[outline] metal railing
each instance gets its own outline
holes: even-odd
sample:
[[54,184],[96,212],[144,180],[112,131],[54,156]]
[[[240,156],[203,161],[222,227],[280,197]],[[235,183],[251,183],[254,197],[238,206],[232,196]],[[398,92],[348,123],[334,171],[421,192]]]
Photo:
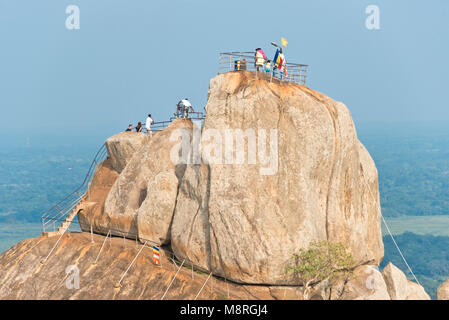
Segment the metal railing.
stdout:
[[[174,115],[169,120],[165,121],[154,122],[151,126],[151,130],[154,132],[157,132],[162,130],[169,126],[173,121],[179,118],[190,119],[188,120],[197,121],[201,121],[205,119],[204,113],[202,112],[187,112],[184,117],[181,115],[178,117]],[[141,122],[144,123],[146,122]]]
[[183,117],[182,115],[178,116],[179,117],[174,116],[170,118],[170,121],[172,121],[178,118],[185,118],[191,120],[204,120],[205,118],[204,113],[202,112],[196,112],[192,111],[194,112],[186,112],[186,113]]
[[155,132],[161,131],[167,127],[171,124],[172,120],[171,119],[167,121],[163,121],[155,122],[151,125],[151,130]]
[[223,52],[219,54],[219,73],[224,73],[234,71],[241,71],[245,70],[254,71],[258,73],[267,75],[272,82],[273,80],[280,81],[292,82],[300,84],[306,85],[308,65],[292,63],[286,63],[286,73],[282,70],[275,68],[273,60],[271,63],[269,68],[266,68],[267,65],[264,61],[264,64],[257,67],[255,62],[255,52]]
[[58,223],[65,220],[65,219],[73,210],[76,206],[83,198],[88,190],[89,184],[93,176],[98,165],[106,158],[107,152],[105,144],[103,144],[99,149],[90,165],[89,169],[83,181],[80,186],[62,200],[45,212],[42,216],[42,220],[43,232],[46,232],[49,226],[53,224],[53,231],[55,231],[56,227],[55,223]]

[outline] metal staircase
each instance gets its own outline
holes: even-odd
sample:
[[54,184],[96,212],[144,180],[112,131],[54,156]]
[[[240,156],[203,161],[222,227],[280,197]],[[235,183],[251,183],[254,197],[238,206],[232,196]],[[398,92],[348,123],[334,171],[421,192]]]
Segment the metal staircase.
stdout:
[[46,231],[41,234],[44,236],[51,237],[53,236],[60,235],[67,231],[70,226],[72,222],[77,216],[77,215],[82,209],[75,210],[77,209],[75,209],[68,215],[60,225],[56,231]]

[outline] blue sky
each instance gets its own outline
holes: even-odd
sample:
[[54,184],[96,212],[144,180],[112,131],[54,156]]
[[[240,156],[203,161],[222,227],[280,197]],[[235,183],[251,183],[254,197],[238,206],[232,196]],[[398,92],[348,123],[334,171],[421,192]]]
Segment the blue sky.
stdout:
[[[364,0],[262,1],[235,1],[187,0],[181,1],[63,0],[0,0],[0,110],[0,135],[5,137],[21,130],[32,136],[57,130],[62,135],[77,132],[104,132],[106,136],[118,131],[152,113],[156,121],[168,119],[179,99],[189,97],[196,109],[202,109],[206,102],[209,79],[217,74],[218,52],[236,50],[251,51],[260,45],[270,57],[274,52],[269,42],[285,37],[288,41],[286,56],[289,62],[310,64],[308,86],[346,104],[350,110],[356,123],[383,122],[449,121],[449,19],[449,0],[409,1]],[[65,8],[72,3],[80,8],[80,30],[67,30]],[[377,5],[380,10],[380,30],[368,30],[365,25],[367,5]]]

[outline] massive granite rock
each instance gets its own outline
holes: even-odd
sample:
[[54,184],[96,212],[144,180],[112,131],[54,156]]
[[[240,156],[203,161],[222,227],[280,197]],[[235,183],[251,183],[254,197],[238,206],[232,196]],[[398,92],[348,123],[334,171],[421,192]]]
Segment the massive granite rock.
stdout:
[[[201,137],[203,163],[188,165],[180,186],[171,232],[172,246],[179,259],[187,259],[216,274],[238,282],[276,284],[296,284],[297,280],[285,274],[285,262],[300,248],[306,248],[311,241],[325,240],[347,244],[358,264],[378,264],[383,257],[377,172],[374,162],[358,139],[349,111],[344,105],[308,88],[296,84],[276,83],[254,78],[251,72],[235,72],[219,75],[211,80],[208,101],[206,108],[207,114]],[[249,135],[255,133],[258,153],[265,151],[266,158],[257,153],[256,161],[245,158],[254,156],[254,144],[243,144],[245,159],[235,158],[226,146],[228,129],[240,129]],[[219,141],[214,146],[211,141]]]
[[[179,144],[179,139],[171,139],[176,129],[187,129],[190,151],[197,151],[190,143],[193,125],[191,121],[178,119],[166,129],[150,138],[138,134],[135,142],[130,135],[122,134],[108,139],[109,162],[104,164],[100,170],[112,170],[116,172],[102,186],[95,177],[89,192],[97,196],[86,199],[80,221],[93,226],[94,232],[105,234],[110,231],[114,235],[171,245],[178,258],[192,262],[206,270],[237,282],[273,284],[298,284],[298,280],[285,274],[286,261],[300,248],[306,248],[311,241],[323,240],[346,243],[358,264],[378,264],[384,254],[381,233],[377,170],[368,152],[359,141],[348,109],[342,104],[306,87],[289,83],[271,83],[264,79],[257,79],[252,72],[234,72],[216,76],[211,80],[205,120],[200,136],[202,161],[176,164],[171,157],[173,148]],[[94,192],[101,186],[102,192]]]
[[[178,260],[194,265],[234,283],[211,277],[209,294],[203,293],[200,298],[214,298],[223,297],[253,299],[303,299],[300,279],[285,273],[285,265],[299,248],[307,248],[312,241],[324,240],[346,243],[356,261],[354,277],[331,288],[323,281],[313,286],[311,299],[429,299],[422,287],[406,279],[404,274],[390,263],[381,274],[377,266],[383,256],[377,170],[368,152],[359,141],[348,109],[342,104],[303,86],[287,83],[272,83],[249,72],[232,72],[212,78],[210,85],[206,119],[200,135],[201,148],[197,149],[195,128],[191,120],[177,119],[168,128],[149,137],[139,133],[123,133],[110,138],[106,143],[109,156],[97,169],[80,207],[79,220],[83,230],[154,242],[162,245],[163,266],[153,267],[151,249],[144,249],[127,276],[125,286],[114,286],[138,251],[134,241],[111,238],[104,247],[100,260],[94,264],[106,238],[85,233],[65,234],[52,254],[44,264],[39,263],[52,249],[59,239],[41,237],[25,241],[0,255],[0,298],[39,299],[119,299],[140,298],[159,299],[178,269],[172,263],[171,247]],[[193,298],[204,283],[208,275],[198,275],[191,281],[191,270],[183,267],[166,298]],[[64,289],[56,279],[65,280],[67,266],[75,264],[80,268],[83,285],[77,292]],[[178,131],[182,132],[190,162],[175,162],[180,152],[180,135]],[[447,297],[446,286],[439,288],[439,298]],[[239,134],[246,135],[247,142],[239,138]]]

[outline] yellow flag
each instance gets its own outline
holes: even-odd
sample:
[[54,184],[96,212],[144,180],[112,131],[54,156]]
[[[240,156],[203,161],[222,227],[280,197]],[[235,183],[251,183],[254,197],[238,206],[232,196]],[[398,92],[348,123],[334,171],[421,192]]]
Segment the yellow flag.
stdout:
[[284,38],[281,39],[282,46],[286,47],[288,43],[288,41]]

